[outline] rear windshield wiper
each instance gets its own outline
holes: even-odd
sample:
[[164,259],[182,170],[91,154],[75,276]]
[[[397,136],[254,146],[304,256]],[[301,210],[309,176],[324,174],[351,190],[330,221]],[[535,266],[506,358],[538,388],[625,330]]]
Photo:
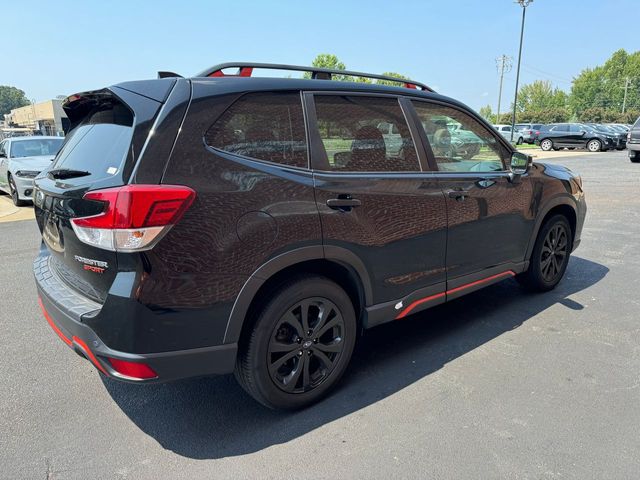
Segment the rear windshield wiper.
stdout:
[[91,175],[91,172],[72,169],[62,168],[54,169],[47,172],[47,177],[54,179],[65,179],[81,177]]

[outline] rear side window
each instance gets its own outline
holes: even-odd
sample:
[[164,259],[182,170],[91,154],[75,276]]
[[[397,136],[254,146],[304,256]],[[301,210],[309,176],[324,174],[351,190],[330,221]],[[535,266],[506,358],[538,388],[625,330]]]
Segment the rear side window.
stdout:
[[209,129],[205,135],[205,142],[211,147],[231,153],[266,161],[297,167],[307,168],[308,164],[305,128],[300,95],[297,91],[290,93],[254,93],[245,95],[235,102]]
[[386,97],[318,95],[314,97],[319,133],[327,155],[329,169],[334,170],[358,172],[408,171],[420,171],[416,150],[405,119],[397,99]]
[[115,103],[95,109],[76,127],[70,133],[57,156],[53,168],[57,169],[62,168],[74,170],[88,171],[92,176],[100,178],[114,175],[120,171],[126,158],[133,133],[133,115],[129,109],[120,103]]

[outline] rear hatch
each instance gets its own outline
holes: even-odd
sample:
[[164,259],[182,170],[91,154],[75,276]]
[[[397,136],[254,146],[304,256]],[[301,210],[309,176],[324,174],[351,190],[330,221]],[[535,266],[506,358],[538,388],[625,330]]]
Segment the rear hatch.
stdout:
[[34,204],[37,222],[43,238],[43,254],[50,254],[49,265],[63,281],[86,296],[100,303],[104,301],[118,270],[117,252],[93,246],[79,240],[71,224],[71,218],[98,215],[105,205],[97,201],[82,199],[86,191],[120,186],[127,184],[151,127],[152,122],[162,103],[156,99],[149,98],[118,87],[112,88],[75,95],[68,97],[63,106],[73,127],[60,151],[49,168],[41,173],[35,180]]

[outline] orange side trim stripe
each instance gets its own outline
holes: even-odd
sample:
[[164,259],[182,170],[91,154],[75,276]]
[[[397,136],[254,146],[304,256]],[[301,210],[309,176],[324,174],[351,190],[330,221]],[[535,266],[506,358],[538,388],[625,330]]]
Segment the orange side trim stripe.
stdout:
[[94,364],[94,366],[104,373],[105,375],[109,375],[105,368],[101,365],[93,353],[86,344],[83,340],[75,336],[74,336],[73,341],[80,345],[84,351],[89,357],[90,361]]
[[515,276],[515,273],[512,271],[506,271],[486,278],[463,285],[447,291],[446,293],[449,294],[457,292],[477,285],[488,282],[495,279],[506,276]]
[[515,272],[510,270],[501,273],[460,286],[449,290],[414,301],[399,314],[395,319],[401,319],[408,315],[413,309],[419,305],[465,289],[485,283],[506,276],[516,276]]
[[72,341],[64,335],[64,333],[57,327],[48,313],[45,308],[40,297],[38,297],[38,302],[40,306],[44,316],[50,326],[55,332],[63,341],[65,343],[70,347],[72,346]]
[[445,296],[445,291],[437,294],[417,300],[412,303],[401,312],[395,319],[400,319],[404,317],[409,314],[411,310],[412,310],[417,306],[423,303],[440,298]]

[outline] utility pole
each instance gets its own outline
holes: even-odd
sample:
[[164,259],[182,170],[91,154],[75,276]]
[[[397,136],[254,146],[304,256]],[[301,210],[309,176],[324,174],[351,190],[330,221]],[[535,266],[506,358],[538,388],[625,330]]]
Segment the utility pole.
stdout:
[[513,109],[512,125],[511,136],[511,142],[513,142],[514,131],[515,127],[516,119],[516,110],[518,91],[519,81],[519,77],[522,53],[523,39],[525,21],[526,9],[534,0],[515,0],[522,8],[522,18],[520,39],[518,59],[517,68],[515,90]]
[[630,85],[631,81],[629,77],[626,77],[625,79],[624,94],[623,100],[622,111],[623,115],[625,113],[627,96],[627,92]]
[[500,114],[501,98],[503,82],[503,78],[504,74],[509,72],[512,67],[512,58],[504,54],[496,58],[496,65],[500,75],[499,89],[499,93],[497,106],[496,123],[500,123]]

